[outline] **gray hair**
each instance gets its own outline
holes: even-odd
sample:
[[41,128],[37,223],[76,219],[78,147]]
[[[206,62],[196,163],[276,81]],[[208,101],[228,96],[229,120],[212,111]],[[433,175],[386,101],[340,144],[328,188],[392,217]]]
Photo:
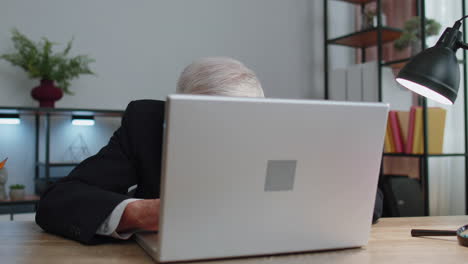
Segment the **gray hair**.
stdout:
[[240,97],[264,97],[264,93],[260,83],[254,72],[238,61],[234,59],[225,57],[209,57],[197,60],[186,67],[181,74],[178,81],[177,88],[177,93],[185,93],[207,95],[214,95]]

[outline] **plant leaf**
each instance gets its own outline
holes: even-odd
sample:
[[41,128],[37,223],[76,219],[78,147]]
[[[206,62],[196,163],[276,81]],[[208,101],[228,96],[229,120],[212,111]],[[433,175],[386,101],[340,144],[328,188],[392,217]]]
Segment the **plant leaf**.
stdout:
[[73,57],[68,57],[73,45],[73,37],[67,44],[63,51],[54,53],[52,48],[57,44],[42,36],[40,41],[36,43],[31,40],[14,28],[11,31],[12,35],[11,39],[15,49],[15,53],[1,54],[0,58],[9,62],[15,66],[21,67],[28,75],[31,79],[46,79],[55,81],[59,87],[67,94],[73,94],[69,89],[70,81],[84,74],[95,74],[89,67],[89,64],[93,63],[95,60],[86,55],[80,55]]

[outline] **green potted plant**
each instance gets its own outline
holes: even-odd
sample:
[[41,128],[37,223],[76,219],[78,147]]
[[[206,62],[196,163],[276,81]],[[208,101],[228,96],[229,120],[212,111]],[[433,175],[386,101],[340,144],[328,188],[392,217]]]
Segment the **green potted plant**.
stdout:
[[[410,46],[412,55],[418,54],[421,50],[421,43],[420,45],[421,33],[420,31],[421,27],[421,21],[420,17],[416,16],[406,21],[403,28],[403,32],[399,39],[394,42],[394,46],[397,50],[401,51]],[[436,20],[432,19],[426,19],[425,31],[426,37],[438,35],[441,27],[441,25]]]
[[89,67],[90,63],[95,61],[86,55],[80,55],[72,57],[68,55],[72,47],[73,39],[69,41],[64,50],[60,52],[53,52],[52,47],[57,44],[50,41],[44,37],[38,42],[34,42],[21,33],[17,29],[13,29],[11,38],[16,52],[0,55],[0,59],[4,59],[14,65],[22,68],[28,75],[32,79],[40,79],[40,85],[34,88],[31,92],[32,97],[40,102],[40,107],[54,107],[55,101],[59,100],[63,95],[63,93],[69,94],[73,94],[69,89],[70,81],[83,74],[94,74]]
[[10,194],[10,200],[21,200],[25,198],[25,186],[21,184],[16,184],[14,185],[10,185],[10,191],[9,196]]

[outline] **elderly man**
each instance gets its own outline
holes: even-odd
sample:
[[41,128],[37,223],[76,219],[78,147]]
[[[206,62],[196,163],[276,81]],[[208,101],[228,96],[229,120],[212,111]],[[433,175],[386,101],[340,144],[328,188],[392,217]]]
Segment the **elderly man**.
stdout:
[[[106,236],[123,239],[129,238],[135,230],[158,230],[159,209],[161,157],[164,116],[164,102],[152,100],[138,100],[130,103],[125,111],[120,128],[115,131],[108,144],[95,155],[83,161],[66,177],[49,188],[41,197],[36,216],[36,223],[46,231],[57,234],[88,244],[98,243],[105,240]],[[264,93],[259,81],[254,73],[240,62],[230,58],[203,58],[187,66],[179,78],[177,91],[181,93],[249,97],[263,97]],[[133,198],[128,195],[129,187],[137,185]]]
[[[164,102],[152,100],[131,101],[124,114],[121,126],[113,135],[108,144],[95,155],[83,161],[66,177],[49,188],[42,196],[36,216],[36,221],[44,230],[88,244],[100,243],[110,237],[127,240],[136,230],[158,230],[162,140],[164,117]],[[264,95],[260,82],[252,71],[238,61],[228,58],[203,58],[187,66],[179,78],[177,92],[182,93],[246,97],[263,97]],[[378,196],[374,219],[379,217],[381,212],[381,196]],[[134,196],[129,196],[128,192],[129,188],[136,185]]]

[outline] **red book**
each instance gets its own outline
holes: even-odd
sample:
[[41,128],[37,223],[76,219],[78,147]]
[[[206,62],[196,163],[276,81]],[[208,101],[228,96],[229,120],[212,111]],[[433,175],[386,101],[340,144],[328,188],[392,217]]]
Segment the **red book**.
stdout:
[[410,111],[409,124],[407,139],[406,150],[405,148],[405,153],[410,154],[412,154],[412,150],[414,141],[414,130],[415,126],[416,106],[412,106]]
[[396,111],[390,111],[389,114],[391,129],[392,131],[393,141],[395,145],[395,152],[398,153],[403,153],[404,151],[403,146],[403,142],[402,138],[401,131],[398,120],[397,113]]

